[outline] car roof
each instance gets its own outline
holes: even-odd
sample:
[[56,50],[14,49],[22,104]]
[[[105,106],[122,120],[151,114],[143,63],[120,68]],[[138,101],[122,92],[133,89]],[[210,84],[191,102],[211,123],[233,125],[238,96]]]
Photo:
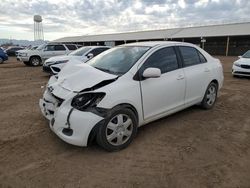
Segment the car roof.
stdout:
[[182,45],[188,45],[193,46],[192,44],[183,42],[171,41],[150,41],[146,42],[140,42],[125,44],[119,46],[144,46],[151,47],[163,45],[177,45],[175,44]]
[[112,48],[109,46],[81,46],[84,47],[97,48]]

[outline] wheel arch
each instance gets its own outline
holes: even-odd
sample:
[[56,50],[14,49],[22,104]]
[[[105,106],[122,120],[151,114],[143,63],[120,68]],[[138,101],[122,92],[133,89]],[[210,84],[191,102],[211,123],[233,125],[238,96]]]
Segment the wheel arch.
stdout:
[[[96,136],[99,126],[102,126],[105,121],[106,116],[105,118],[104,116],[104,119],[97,123],[91,130],[89,134],[88,139],[87,145],[89,145],[95,140]],[[120,107],[126,108],[131,110],[134,114],[136,117],[137,123],[138,125],[139,120],[139,116],[137,111],[135,107],[132,105],[128,103],[123,103],[119,104],[110,109],[109,108],[107,114],[109,114],[109,112],[115,108]]]
[[38,55],[31,55],[29,58],[29,62],[33,57],[38,57],[42,62],[42,58]]
[[217,79],[214,79],[208,84],[213,83],[215,83],[218,87],[219,85],[219,83]]

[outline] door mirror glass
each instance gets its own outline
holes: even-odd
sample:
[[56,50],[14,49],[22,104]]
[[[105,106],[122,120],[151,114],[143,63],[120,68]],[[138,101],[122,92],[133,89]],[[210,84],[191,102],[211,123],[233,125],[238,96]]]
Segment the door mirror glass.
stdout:
[[95,56],[91,53],[89,53],[88,55],[87,53],[87,58],[90,59],[94,57]]
[[144,70],[143,75],[144,78],[157,78],[161,76],[161,70],[158,68],[146,68],[148,69]]

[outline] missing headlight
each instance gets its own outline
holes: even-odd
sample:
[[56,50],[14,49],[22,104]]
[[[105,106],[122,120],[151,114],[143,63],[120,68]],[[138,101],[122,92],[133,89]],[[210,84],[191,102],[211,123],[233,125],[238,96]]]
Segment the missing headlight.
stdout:
[[72,107],[73,107],[81,111],[83,111],[88,108],[90,107],[94,107],[97,106],[98,103],[102,100],[105,95],[105,93],[85,93],[83,94],[79,94],[73,98],[72,102],[71,103]]

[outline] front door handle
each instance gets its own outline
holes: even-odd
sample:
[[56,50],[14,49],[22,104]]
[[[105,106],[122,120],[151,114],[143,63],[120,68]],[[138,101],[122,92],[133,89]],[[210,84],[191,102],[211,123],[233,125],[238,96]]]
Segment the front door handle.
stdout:
[[183,80],[184,78],[184,76],[183,75],[179,75],[177,78],[177,80]]

